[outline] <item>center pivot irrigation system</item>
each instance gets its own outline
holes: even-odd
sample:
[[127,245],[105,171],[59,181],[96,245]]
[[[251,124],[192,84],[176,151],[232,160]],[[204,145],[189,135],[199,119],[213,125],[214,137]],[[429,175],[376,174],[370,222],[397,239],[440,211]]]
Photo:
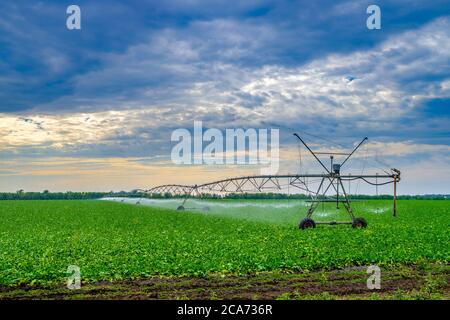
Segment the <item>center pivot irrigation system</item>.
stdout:
[[[310,228],[315,228],[317,224],[327,224],[332,225],[349,224],[356,228],[365,228],[368,224],[364,218],[356,217],[353,212],[350,198],[344,185],[345,181],[363,181],[376,187],[393,183],[394,187],[393,194],[393,216],[397,215],[397,200],[396,194],[397,184],[400,180],[400,171],[394,168],[384,174],[362,174],[358,175],[350,174],[341,174],[341,169],[355,153],[369,138],[364,138],[350,153],[334,152],[314,152],[296,132],[294,134],[326,172],[318,174],[260,175],[230,178],[198,185],[187,185],[171,184],[158,186],[147,190],[136,190],[150,195],[165,194],[184,196],[182,204],[176,210],[185,210],[185,203],[189,197],[201,196],[205,194],[218,194],[256,192],[263,192],[267,190],[276,190],[281,191],[292,187],[308,194],[310,204],[305,218],[300,221],[299,228],[303,229]],[[334,221],[324,222],[314,221],[312,217],[319,204],[326,202],[336,203],[338,209],[341,202],[350,216],[350,221]],[[329,168],[319,159],[318,155],[329,155],[331,164]],[[342,163],[334,163],[334,156],[346,156]],[[317,188],[311,188],[312,180],[319,183]],[[331,196],[327,194],[334,190],[335,194]]]

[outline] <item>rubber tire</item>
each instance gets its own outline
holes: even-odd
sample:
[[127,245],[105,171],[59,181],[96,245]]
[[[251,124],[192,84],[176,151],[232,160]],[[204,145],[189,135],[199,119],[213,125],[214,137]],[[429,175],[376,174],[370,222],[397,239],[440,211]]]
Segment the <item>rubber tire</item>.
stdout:
[[299,228],[303,230],[309,228],[315,228],[316,226],[315,222],[311,219],[309,218],[305,218],[299,222]]
[[179,206],[178,206],[176,210],[179,211],[184,211],[185,209],[185,207],[181,205]]
[[352,223],[352,227],[355,228],[366,228],[367,226],[367,221],[363,218],[355,218]]

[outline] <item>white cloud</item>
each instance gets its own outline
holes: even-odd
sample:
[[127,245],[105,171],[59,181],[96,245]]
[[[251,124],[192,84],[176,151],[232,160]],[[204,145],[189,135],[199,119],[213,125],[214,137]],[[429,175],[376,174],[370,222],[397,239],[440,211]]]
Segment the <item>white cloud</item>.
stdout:
[[[153,121],[155,126],[167,127],[191,125],[193,119],[203,119],[208,125],[221,127],[234,125],[255,126],[261,121],[290,122],[298,123],[320,119],[354,121],[354,127],[360,131],[384,127],[395,135],[389,122],[409,114],[425,99],[450,96],[448,67],[450,59],[450,19],[439,19],[420,29],[396,35],[374,48],[345,55],[331,55],[298,67],[266,66],[258,68],[242,68],[230,63],[223,63],[223,58],[200,62],[207,54],[230,55],[226,52],[213,52],[207,42],[194,36],[183,38],[172,30],[168,29],[151,38],[150,43],[133,46],[123,55],[110,55],[106,59],[104,68],[78,77],[74,95],[55,101],[64,110],[64,104],[79,103],[83,112],[44,116],[37,108],[28,116],[36,122],[44,121],[45,132],[31,123],[25,123],[12,115],[2,116],[2,140],[6,146],[47,142],[52,146],[100,141],[137,128],[152,126],[141,121]],[[213,42],[226,41],[229,47],[238,50],[255,50],[263,34],[269,38],[273,35],[264,26],[244,25],[224,20],[196,22],[188,29],[196,34],[203,34]],[[124,80],[129,82],[128,89],[136,82],[136,89],[127,93],[115,92]],[[164,81],[167,76],[167,86],[156,87],[144,84],[154,81]],[[430,81],[420,79],[439,74],[442,80]],[[97,112],[98,104],[102,108],[116,111]],[[106,91],[109,97],[93,97]],[[82,121],[88,114],[92,116],[90,122]],[[256,40],[247,43],[253,34]]]
[[[79,145],[104,143],[113,145],[120,136],[134,135],[137,140],[139,138],[137,130],[142,127],[157,130],[158,126],[164,122],[164,116],[157,112],[151,112],[143,110],[136,110],[132,111],[110,111],[91,113],[59,114],[46,114],[22,116],[18,116],[6,114],[0,114],[0,150],[12,150],[23,147],[53,149],[61,149]],[[153,139],[150,136],[146,136],[147,139]]]
[[139,109],[154,110],[164,108],[177,114],[177,119],[190,120],[201,117],[214,119],[220,124],[234,121],[250,124],[269,119],[300,123],[320,116],[332,120],[370,118],[372,127],[381,127],[384,121],[392,121],[410,113],[426,99],[450,96],[449,80],[450,42],[450,19],[437,20],[419,29],[395,35],[373,48],[348,54],[333,54],[300,66],[265,65],[260,67],[234,65],[234,59],[250,56],[261,48],[261,43],[266,43],[277,36],[276,32],[263,25],[225,20],[194,22],[185,31],[166,29],[150,37],[148,42],[130,47],[125,54],[106,55],[102,68],[77,77],[73,94],[54,101],[46,106],[39,106],[34,112],[47,108],[65,110],[69,108],[82,111]]
[[[450,23],[448,19],[441,19],[419,30],[407,32],[396,36],[368,51],[355,52],[349,55],[332,55],[297,68],[275,67],[265,67],[253,73],[253,79],[240,88],[242,92],[247,93],[253,97],[259,97],[264,101],[259,107],[260,112],[267,117],[290,119],[317,115],[335,118],[356,118],[361,115],[376,120],[397,118],[413,110],[423,99],[427,99],[450,96],[448,85],[450,53]],[[443,81],[430,82],[427,78],[436,75],[443,75]],[[356,78],[349,82],[347,76]]]
[[[193,36],[182,37],[172,30],[164,30],[146,43],[131,47],[126,53],[106,57],[103,68],[77,77],[74,95],[52,102],[53,107],[60,105],[64,111],[67,104],[78,106],[70,113],[44,113],[38,108],[24,115],[0,114],[0,147],[2,151],[25,153],[33,149],[60,150],[92,145],[93,150],[100,144],[109,145],[113,150],[122,138],[130,145],[139,140],[153,144],[155,150],[170,142],[170,131],[176,127],[191,127],[194,119],[203,120],[208,127],[258,127],[262,121],[288,123],[307,123],[320,133],[338,123],[351,136],[371,130],[381,130],[383,138],[371,142],[367,147],[371,155],[382,154],[390,158],[437,154],[441,157],[449,154],[449,145],[420,143],[411,138],[398,138],[399,129],[428,130],[427,123],[433,123],[433,129],[445,130],[445,125],[426,119],[408,125],[403,123],[425,99],[450,97],[449,63],[450,59],[450,19],[439,19],[420,29],[399,34],[371,49],[343,55],[331,55],[300,66],[286,66],[268,65],[261,67],[242,67],[232,63],[233,57],[241,57],[257,49],[261,37],[273,37],[272,33],[265,30],[264,26],[242,25],[230,21],[198,22],[190,27],[197,35],[209,29],[209,39],[214,42],[226,41],[228,50],[217,52],[206,42]],[[295,150],[285,149],[283,166],[294,169]],[[131,92],[120,92],[124,81],[134,88]],[[55,61],[56,72],[62,61]],[[161,86],[153,86],[152,82],[162,82]],[[254,35],[256,41],[247,42]]]

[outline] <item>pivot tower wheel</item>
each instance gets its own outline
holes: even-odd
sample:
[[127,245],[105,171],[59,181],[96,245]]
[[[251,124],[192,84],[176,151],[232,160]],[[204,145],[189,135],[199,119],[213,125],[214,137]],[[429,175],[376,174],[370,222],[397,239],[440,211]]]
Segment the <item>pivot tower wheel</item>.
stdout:
[[303,230],[309,228],[314,228],[316,227],[316,223],[312,219],[308,218],[304,218],[304,219],[300,221],[299,226],[299,228]]
[[354,218],[352,222],[352,227],[355,228],[366,228],[367,226],[367,221],[363,218]]

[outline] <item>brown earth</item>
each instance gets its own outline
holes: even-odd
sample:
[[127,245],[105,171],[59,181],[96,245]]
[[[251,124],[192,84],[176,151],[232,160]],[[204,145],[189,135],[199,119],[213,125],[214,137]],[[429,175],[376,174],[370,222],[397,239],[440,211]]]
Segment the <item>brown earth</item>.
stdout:
[[69,290],[62,285],[51,287],[25,286],[15,287],[0,287],[0,299],[152,299],[255,299],[259,300],[274,299],[450,299],[450,267],[445,265],[424,268],[404,266],[387,270],[381,268],[381,289],[371,290],[367,288],[367,281],[368,275],[365,267],[356,267],[339,270],[296,273],[266,273],[242,276],[235,276],[229,275],[223,276],[166,278],[158,277],[129,281],[100,282],[84,284],[77,290]]

